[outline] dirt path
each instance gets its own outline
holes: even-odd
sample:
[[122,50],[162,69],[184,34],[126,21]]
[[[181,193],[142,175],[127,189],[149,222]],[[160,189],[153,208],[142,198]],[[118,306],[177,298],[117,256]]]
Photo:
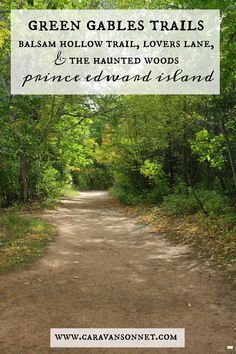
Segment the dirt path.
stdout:
[[[189,249],[183,246],[172,245],[164,238],[151,232],[148,228],[138,224],[136,220],[112,208],[106,193],[102,192],[81,193],[80,197],[64,200],[60,210],[45,216],[58,226],[60,234],[55,243],[52,243],[47,256],[37,262],[29,269],[23,272],[13,273],[0,277],[0,354],[90,353],[158,353],[165,354],[170,353],[203,354],[236,353],[236,324],[235,320],[236,308],[236,292],[228,282],[194,258]],[[49,349],[49,327],[186,327],[186,349],[86,349]],[[235,350],[226,350],[227,345],[234,345]]]

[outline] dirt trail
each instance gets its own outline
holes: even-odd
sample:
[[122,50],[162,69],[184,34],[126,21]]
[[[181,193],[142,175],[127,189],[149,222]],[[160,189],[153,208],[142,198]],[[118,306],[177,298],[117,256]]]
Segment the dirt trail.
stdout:
[[[171,244],[163,237],[153,233],[147,228],[128,216],[112,209],[108,196],[105,192],[85,192],[78,197],[64,200],[59,210],[48,213],[46,218],[57,225],[60,233],[56,241],[50,245],[47,255],[25,271],[13,273],[0,277],[0,354],[90,353],[156,353],[167,354],[183,352],[187,354],[205,354],[236,353],[236,324],[235,320],[236,308],[236,291],[225,279],[196,259],[187,247]],[[186,349],[49,349],[49,331],[51,327],[179,327],[186,327]],[[235,350],[227,350],[227,345],[234,345]]]

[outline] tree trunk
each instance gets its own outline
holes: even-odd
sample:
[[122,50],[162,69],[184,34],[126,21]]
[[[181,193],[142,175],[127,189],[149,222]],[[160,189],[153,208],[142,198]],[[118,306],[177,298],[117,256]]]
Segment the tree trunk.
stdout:
[[233,176],[234,186],[236,192],[236,168],[234,159],[230,142],[227,130],[226,129],[223,118],[221,121],[221,128],[225,139],[226,145],[227,150],[229,158],[231,169]]
[[186,126],[184,129],[183,142],[182,159],[182,173],[184,181],[187,186],[188,183],[188,169],[189,171],[188,162],[188,152],[187,139]]
[[170,188],[172,188],[174,184],[174,173],[173,158],[171,146],[169,146],[167,156],[168,175],[169,179],[169,184]]
[[193,195],[195,198],[201,209],[205,215],[205,216],[209,217],[209,213],[205,210],[203,203],[198,196],[196,192],[190,176],[188,173],[189,186],[190,185]]
[[28,193],[28,189],[26,175],[26,164],[24,152],[21,150],[19,151],[18,160],[18,179],[20,195],[20,201],[25,202],[27,201]]

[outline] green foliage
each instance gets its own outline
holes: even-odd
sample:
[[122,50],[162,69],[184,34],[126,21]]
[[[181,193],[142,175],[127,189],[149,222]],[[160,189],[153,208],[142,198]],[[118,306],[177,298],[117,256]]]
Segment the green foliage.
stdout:
[[186,214],[193,214],[200,210],[200,209],[199,205],[197,201],[191,193],[186,193],[188,194],[173,194],[169,195],[164,198],[163,206],[166,211],[170,214],[177,216],[180,216]]
[[58,171],[51,166],[44,166],[44,171],[40,172],[42,173],[41,178],[38,184],[37,183],[37,188],[36,192],[38,197],[42,196],[47,198],[53,200],[59,197],[62,189],[65,184],[69,182],[70,177],[69,173],[63,180],[60,176]]
[[218,215],[225,214],[231,211],[229,200],[227,196],[223,195],[217,191],[215,190],[201,190],[199,194],[199,196],[202,200],[205,208],[211,216],[212,215]]
[[153,203],[161,202],[163,201],[163,197],[168,194],[169,190],[169,189],[165,172],[163,171],[163,167],[160,163],[154,162],[149,161],[151,160],[145,160],[143,165],[141,166],[140,171],[141,175],[145,176],[148,180],[150,187],[151,185],[151,190],[147,190],[143,195],[144,200],[148,202]]
[[9,29],[6,27],[6,23],[4,21],[0,21],[0,48],[2,48],[6,40],[9,39],[10,33]]
[[65,185],[61,191],[61,195],[64,197],[68,197],[70,198],[79,196],[79,192],[78,191],[75,187],[70,184],[66,185]]
[[163,201],[164,197],[169,194],[169,188],[167,184],[166,180],[163,180],[158,184],[153,188],[154,189],[148,190],[143,194],[143,199],[147,202],[153,204],[159,203]]
[[127,192],[123,189],[120,187],[114,187],[109,190],[111,196],[116,199],[120,201],[122,203],[126,205],[133,205],[137,204],[142,201],[142,200],[141,196],[138,196],[133,193],[129,192]]
[[0,162],[1,166],[0,173],[0,205],[5,206],[11,205],[14,201],[24,201],[34,198],[49,198],[51,201],[60,195],[60,190],[70,179],[70,172],[77,168],[87,166],[93,162],[92,158],[96,144],[90,136],[89,128],[92,120],[88,118],[89,112],[83,105],[87,98],[80,99],[57,97],[46,97],[34,96],[8,98],[7,95],[0,103],[0,119],[1,123],[0,148]]
[[197,132],[195,136],[195,140],[191,141],[191,148],[193,152],[199,156],[199,161],[202,162],[208,161],[212,167],[220,169],[222,169],[225,160],[224,155],[225,148],[224,145],[224,137],[222,133],[218,135],[211,137],[210,138],[209,132],[205,129],[202,130],[198,132]]
[[[11,2],[3,0],[0,5],[1,12],[0,27],[0,69],[0,206],[8,206],[16,202],[24,202],[31,199],[48,199],[50,203],[59,196],[63,186],[71,182],[71,176],[76,187],[82,189],[106,189],[113,183],[115,187],[115,194],[126,203],[131,203],[141,200],[153,203],[162,202],[177,214],[199,212],[201,201],[208,214],[224,214],[228,207],[228,202],[225,198],[226,193],[232,200],[236,192],[236,135],[235,116],[236,112],[235,89],[236,76],[235,57],[236,46],[235,33],[236,8],[234,0],[208,0],[204,2],[199,0],[153,0],[149,1],[119,0],[65,0],[15,0]],[[132,9],[136,8],[159,9],[221,9],[221,96],[160,96],[156,95],[118,96],[10,96],[9,82],[10,72],[9,64],[10,48],[9,34],[10,22],[9,8],[27,9],[103,9]],[[192,194],[195,189],[199,200]]]
[[162,165],[156,162],[152,162],[149,160],[145,160],[143,164],[140,169],[140,173],[146,177],[152,182],[156,184],[159,180],[163,178],[164,174],[163,170]]
[[[177,216],[188,214],[193,214],[202,211],[202,209],[198,201],[191,190],[191,188],[186,188],[185,192],[180,193],[175,193],[164,197],[163,205],[165,210],[170,214]],[[218,192],[214,190],[209,190],[197,189],[195,192],[202,203],[204,208],[210,216],[213,215],[220,215],[229,213],[231,210],[229,200],[227,197]]]
[[77,172],[73,172],[73,184],[80,190],[106,190],[112,185],[111,176],[109,170],[106,166],[104,166],[97,164],[95,164],[90,166],[82,168]]

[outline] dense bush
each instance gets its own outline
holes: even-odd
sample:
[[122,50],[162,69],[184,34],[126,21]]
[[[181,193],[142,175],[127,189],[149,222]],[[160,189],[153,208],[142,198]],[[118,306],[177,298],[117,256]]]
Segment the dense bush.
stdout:
[[209,215],[218,215],[226,213],[230,211],[229,202],[228,198],[220,193],[214,190],[208,190],[198,189],[194,191],[197,196],[197,200],[190,187],[185,192],[181,192],[172,194],[164,197],[163,205],[167,212],[171,214],[176,215],[192,214],[201,211],[205,210]]
[[60,174],[58,170],[57,170],[51,166],[47,166],[41,175],[41,177],[37,184],[37,197],[44,197],[52,201],[60,196],[61,191],[65,184],[70,182],[71,181],[71,177],[69,173],[65,171],[64,172],[63,174]]
[[200,207],[197,201],[194,197],[193,195],[189,194],[188,195],[184,194],[172,194],[174,195],[169,195],[164,198],[164,200],[163,205],[165,210],[170,214],[177,215],[188,214],[192,214],[198,211]]
[[136,195],[133,193],[125,191],[123,188],[119,187],[114,187],[109,190],[111,196],[118,200],[126,205],[131,205],[136,204],[142,201],[143,200],[141,196]]

